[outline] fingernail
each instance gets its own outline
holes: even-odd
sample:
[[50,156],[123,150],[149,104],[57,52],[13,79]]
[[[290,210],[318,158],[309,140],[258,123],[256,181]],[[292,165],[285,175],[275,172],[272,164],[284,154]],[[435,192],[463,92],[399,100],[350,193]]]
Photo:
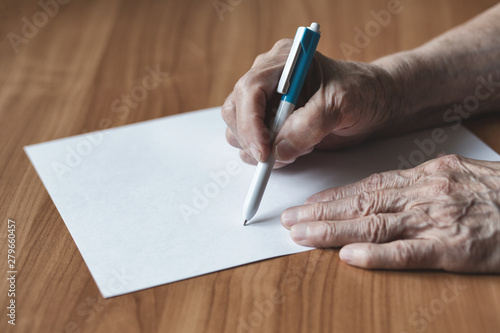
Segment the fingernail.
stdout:
[[293,225],[291,229],[290,234],[292,238],[295,242],[299,242],[304,240],[307,239],[308,233],[308,228],[307,224],[303,223]]
[[287,226],[291,226],[297,223],[298,218],[297,209],[293,208],[289,208],[283,212],[281,216],[282,224]]
[[259,150],[255,144],[251,144],[250,146],[250,150],[253,156],[257,161],[261,162],[261,156],[262,154],[260,150]]
[[293,146],[286,140],[281,140],[275,147],[275,155],[277,160],[282,162],[286,162],[291,161],[295,159],[297,154],[297,149]]
[[354,257],[354,250],[344,247],[340,250],[339,255],[340,259],[345,262],[347,263],[351,263],[353,261]]

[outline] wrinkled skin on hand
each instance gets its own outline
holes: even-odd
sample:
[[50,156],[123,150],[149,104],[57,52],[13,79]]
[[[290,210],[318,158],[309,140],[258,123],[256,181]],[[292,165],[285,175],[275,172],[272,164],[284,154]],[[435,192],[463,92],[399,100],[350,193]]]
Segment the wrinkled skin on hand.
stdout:
[[[240,156],[246,162],[264,161],[273,153],[277,161],[274,167],[281,167],[316,149],[330,150],[352,145],[372,137],[396,134],[442,123],[446,106],[453,105],[478,88],[475,78],[497,73],[498,20],[500,5],[488,13],[414,50],[387,56],[372,63],[347,62],[330,59],[316,51],[297,108],[287,120],[272,143],[267,130],[280,100],[276,88],[291,46],[292,40],[281,40],[268,52],[257,57],[252,67],[237,83],[222,107],[222,116],[227,124],[226,137],[230,144],[240,149]],[[282,224],[291,231],[292,238],[301,245],[322,247],[341,247],[340,258],[351,265],[367,268],[398,269],[428,268],[459,272],[500,272],[500,162],[479,161],[452,155],[433,160],[411,169],[380,173],[353,184],[326,190],[310,197],[303,206],[289,208],[282,215]],[[499,100],[496,95],[481,103],[476,113],[498,110]],[[463,60],[475,58],[474,64]],[[478,47],[476,40],[482,41]]]
[[333,149],[348,146],[366,139],[376,130],[381,128],[393,115],[393,110],[397,110],[402,96],[397,91],[398,85],[392,77],[380,66],[373,64],[332,60],[316,51],[300,100],[308,101],[291,114],[272,144],[268,133],[269,121],[278,106],[280,95],[275,91],[293,40],[282,40],[277,42],[270,51],[257,57],[252,67],[237,83],[222,107],[222,116],[228,126],[226,133],[227,142],[240,149],[240,156],[246,162],[254,164],[258,161],[265,161],[269,153],[274,153],[278,162],[274,167],[280,167],[294,161],[297,157],[311,152],[314,148],[325,149]]
[[391,171],[373,175],[356,183],[323,191],[310,197],[303,206],[288,208],[282,215],[282,224],[291,231],[292,238],[298,243],[306,246],[327,247],[343,247],[340,252],[340,258],[349,264],[365,268],[404,269],[431,268],[457,272],[500,272],[500,163],[475,160],[453,155],[448,155],[430,161],[412,169]]

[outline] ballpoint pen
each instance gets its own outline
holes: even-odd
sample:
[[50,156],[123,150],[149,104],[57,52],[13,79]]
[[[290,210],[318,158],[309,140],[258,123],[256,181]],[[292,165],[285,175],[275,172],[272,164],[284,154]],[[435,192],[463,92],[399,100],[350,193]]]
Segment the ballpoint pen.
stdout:
[[[278,93],[283,94],[270,132],[272,143],[285,121],[294,109],[300,94],[320,37],[320,27],[318,23],[313,23],[308,27],[299,27],[295,36],[293,43],[277,88]],[[245,201],[243,209],[244,225],[254,216],[258,209],[275,162],[274,154],[271,152],[265,162],[259,162],[252,180],[250,188]]]

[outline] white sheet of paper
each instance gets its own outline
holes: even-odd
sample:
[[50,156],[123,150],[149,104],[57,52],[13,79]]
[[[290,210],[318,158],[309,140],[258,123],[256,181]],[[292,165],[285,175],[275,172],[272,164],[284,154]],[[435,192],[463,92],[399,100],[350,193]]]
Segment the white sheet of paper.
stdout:
[[436,143],[430,130],[401,137],[376,141],[345,150],[334,152],[315,152],[284,169],[273,172],[260,208],[252,223],[243,228],[242,208],[255,168],[240,161],[237,150],[227,144],[224,137],[225,125],[220,116],[220,107],[154,120],[29,146],[25,150],[48,191],[81,253],[103,297],[111,297],[264,259],[309,250],[294,243],[280,223],[280,214],[287,207],[302,204],[309,195],[330,187],[351,183],[374,173],[399,168],[403,162],[416,163],[435,157],[440,152],[457,153],[468,157],[487,160],[500,160],[500,156],[464,128],[445,128],[441,135],[435,135],[441,143]]

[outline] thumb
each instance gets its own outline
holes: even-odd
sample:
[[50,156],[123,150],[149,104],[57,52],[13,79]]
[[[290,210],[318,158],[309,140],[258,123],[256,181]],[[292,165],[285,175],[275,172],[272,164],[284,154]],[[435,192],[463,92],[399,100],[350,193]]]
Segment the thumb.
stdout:
[[365,243],[355,243],[344,246],[340,251],[339,255],[341,260],[351,265],[363,268],[374,269],[412,269],[431,268],[436,269],[441,268],[439,261],[440,259],[438,247],[435,241],[423,239],[409,239],[405,240],[398,240],[388,243],[381,244]]
[[336,114],[330,114],[325,109],[324,96],[320,88],[304,106],[296,110],[290,115],[277,135],[274,141],[273,151],[277,161],[286,162],[292,162],[298,157],[309,152],[326,136],[330,133],[335,126],[336,120]]

